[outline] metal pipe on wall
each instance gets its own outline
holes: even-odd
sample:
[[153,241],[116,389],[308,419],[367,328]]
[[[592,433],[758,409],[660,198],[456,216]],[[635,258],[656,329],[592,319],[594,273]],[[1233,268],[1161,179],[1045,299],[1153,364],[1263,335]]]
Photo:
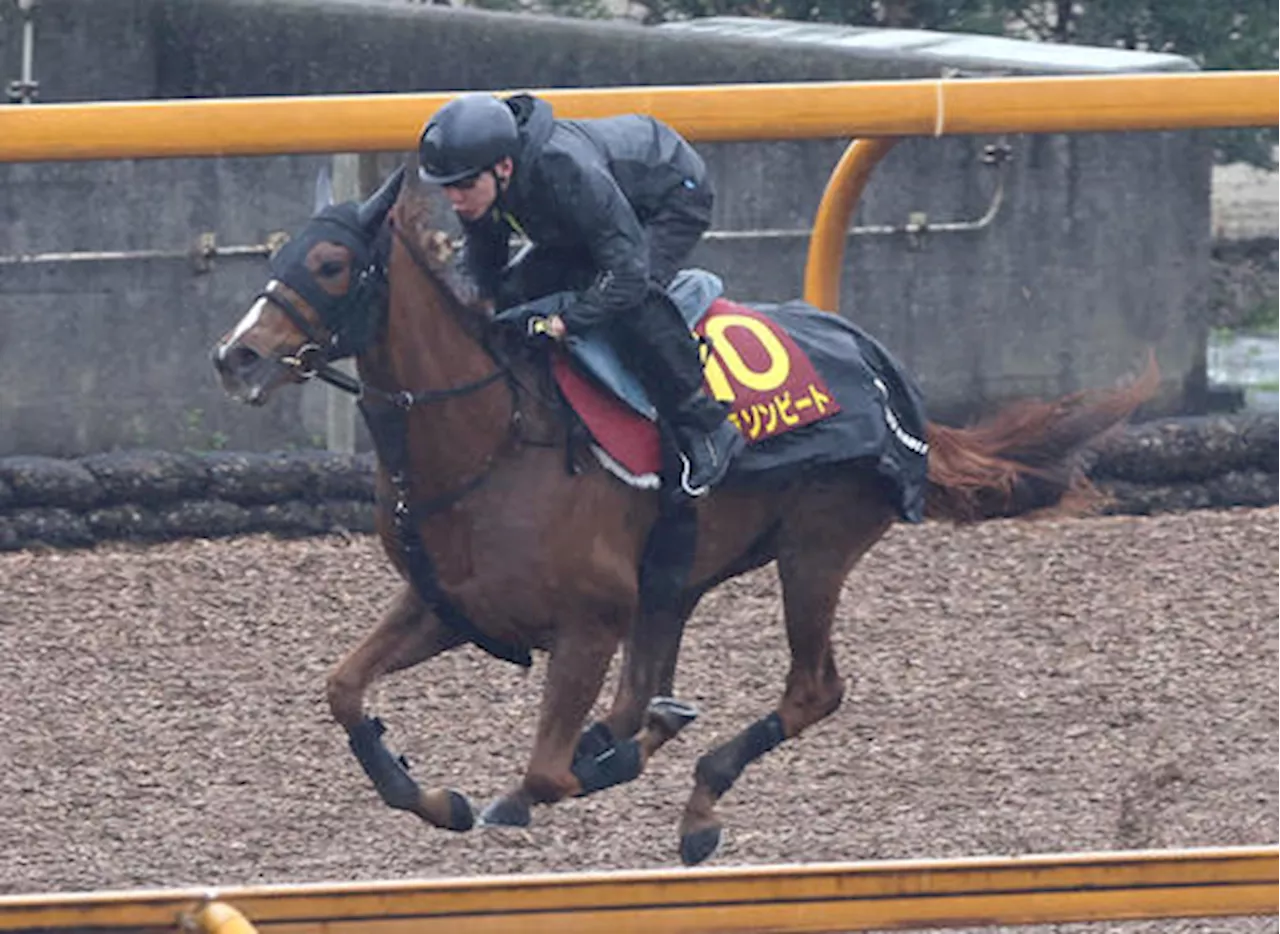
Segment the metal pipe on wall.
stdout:
[[211,271],[215,258],[268,258],[289,238],[284,232],[272,232],[264,243],[218,246],[215,233],[207,232],[199,235],[192,247],[186,250],[165,249],[56,251],[0,255],[0,267],[87,262],[105,262],[167,260],[188,260],[196,273],[205,273]]
[[[905,234],[917,238],[929,233],[961,233],[981,230],[991,225],[1003,205],[1005,190],[1005,179],[1002,170],[1013,150],[1006,144],[1002,143],[986,147],[981,162],[997,169],[996,183],[987,207],[981,215],[972,219],[941,221],[930,221],[925,212],[910,211],[906,222],[898,224],[868,224],[849,227],[845,232],[846,236],[884,236]],[[811,228],[752,228],[727,230],[713,229],[703,235],[703,241],[737,241],[810,239],[813,233]]]
[[35,10],[38,0],[17,0],[17,5],[22,19],[21,62],[20,78],[9,82],[7,92],[11,101],[23,104],[31,104],[38,91],[38,83],[34,78],[34,24]]

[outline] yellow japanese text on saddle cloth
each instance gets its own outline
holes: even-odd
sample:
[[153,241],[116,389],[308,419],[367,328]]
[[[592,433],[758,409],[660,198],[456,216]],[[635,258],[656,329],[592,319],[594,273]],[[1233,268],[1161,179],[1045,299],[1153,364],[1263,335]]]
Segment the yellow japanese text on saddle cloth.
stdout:
[[749,442],[761,441],[839,413],[840,407],[825,382],[802,349],[776,322],[752,309],[723,299],[717,299],[698,323],[694,331],[709,342],[710,352],[704,351],[705,384],[712,396],[730,405],[729,417]]

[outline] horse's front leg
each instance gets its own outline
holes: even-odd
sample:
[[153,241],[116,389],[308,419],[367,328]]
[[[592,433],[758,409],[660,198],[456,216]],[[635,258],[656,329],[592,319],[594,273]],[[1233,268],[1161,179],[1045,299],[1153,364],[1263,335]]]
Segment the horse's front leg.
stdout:
[[416,814],[434,826],[457,831],[470,830],[474,822],[472,807],[464,795],[450,789],[421,790],[409,774],[406,760],[388,751],[381,738],[386,728],[379,719],[366,716],[363,699],[370,685],[382,675],[408,668],[463,643],[460,635],[445,627],[417,596],[411,587],[406,585],[377,627],[341,661],[329,678],[326,690],[332,716],[347,732],[351,749],[387,806]]
[[584,723],[601,690],[608,666],[620,640],[618,630],[605,624],[560,627],[550,654],[533,750],[522,783],[492,802],[481,814],[481,824],[500,826],[526,826],[530,823],[532,805],[553,803],[567,797],[592,792],[591,776],[579,774],[579,760],[575,761],[574,750]]

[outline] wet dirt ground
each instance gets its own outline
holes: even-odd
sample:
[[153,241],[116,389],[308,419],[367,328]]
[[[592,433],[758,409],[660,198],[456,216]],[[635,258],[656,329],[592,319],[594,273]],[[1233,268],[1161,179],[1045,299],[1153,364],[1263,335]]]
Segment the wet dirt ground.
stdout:
[[[398,585],[372,537],[283,540],[267,537],[0,555],[0,894],[677,866],[676,828],[698,754],[771,709],[788,664],[776,579],[770,568],[729,583],[703,601],[686,638],[676,692],[703,714],[631,785],[537,811],[530,830],[437,831],[382,806],[328,716],[323,693],[326,672],[375,620]],[[850,688],[837,714],[750,768],[721,805],[727,833],[713,865],[1258,844],[1277,841],[1277,509],[1270,508],[1133,517],[896,527],[849,577],[837,627],[838,660]],[[480,804],[518,780],[532,736],[544,659],[528,675],[467,647],[389,679],[369,699],[422,784],[459,787]]]

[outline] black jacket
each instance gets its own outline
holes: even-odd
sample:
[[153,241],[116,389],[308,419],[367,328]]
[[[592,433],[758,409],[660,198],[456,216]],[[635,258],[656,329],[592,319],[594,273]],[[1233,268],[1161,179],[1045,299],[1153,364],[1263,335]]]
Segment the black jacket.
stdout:
[[509,252],[508,243],[512,229],[525,234],[541,250],[589,259],[598,274],[579,305],[564,316],[570,330],[587,330],[618,311],[627,311],[641,303],[649,281],[649,249],[644,227],[674,191],[685,185],[707,186],[705,164],[689,143],[668,126],[649,116],[631,115],[582,121],[554,119],[550,104],[529,95],[516,95],[506,101],[517,116],[521,143],[512,181],[487,217],[467,225],[467,267],[484,291],[494,296]]

